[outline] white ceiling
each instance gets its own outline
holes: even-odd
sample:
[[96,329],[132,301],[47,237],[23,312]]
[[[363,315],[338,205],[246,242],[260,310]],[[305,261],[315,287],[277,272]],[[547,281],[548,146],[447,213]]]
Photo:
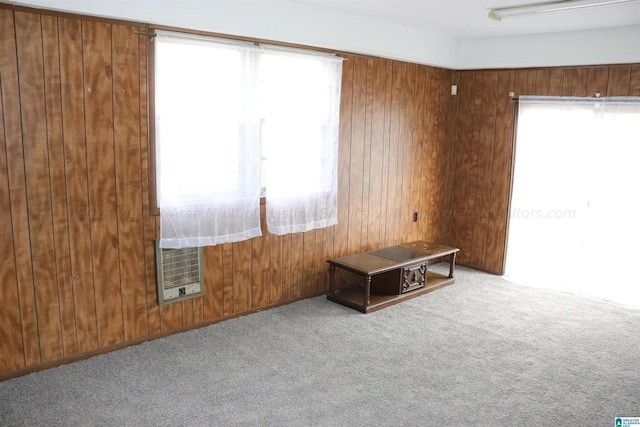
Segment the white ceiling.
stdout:
[[457,40],[532,34],[541,34],[602,28],[620,27],[640,24],[640,1],[624,4],[610,5],[571,11],[557,12],[510,18],[499,22],[488,18],[488,14],[491,9],[510,6],[525,5],[548,1],[534,0],[290,0],[295,2],[338,11],[419,29],[427,28],[441,32]]

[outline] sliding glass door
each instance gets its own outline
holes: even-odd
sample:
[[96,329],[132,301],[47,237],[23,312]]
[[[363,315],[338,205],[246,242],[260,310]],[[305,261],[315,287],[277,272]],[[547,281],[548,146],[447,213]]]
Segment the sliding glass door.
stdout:
[[506,270],[505,277],[517,283],[566,291],[640,307],[640,280],[635,270],[635,263],[640,257],[640,129],[640,98],[542,98],[522,97],[519,102],[513,191]]

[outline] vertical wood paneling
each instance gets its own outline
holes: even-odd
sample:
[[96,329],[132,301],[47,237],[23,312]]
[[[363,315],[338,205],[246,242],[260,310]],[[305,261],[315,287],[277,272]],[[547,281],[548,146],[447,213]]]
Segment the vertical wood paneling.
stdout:
[[404,123],[402,115],[403,111],[403,99],[404,95],[402,89],[403,80],[406,75],[406,64],[394,62],[392,72],[391,107],[390,113],[391,117],[388,162],[387,189],[387,217],[385,233],[385,241],[395,245],[398,232],[398,220],[397,216],[399,202],[398,185],[400,174],[398,168],[398,162],[400,150],[400,143],[401,133]]
[[487,71],[482,73],[482,103],[480,113],[481,121],[478,144],[478,167],[476,198],[474,213],[476,224],[473,231],[472,248],[473,264],[483,265],[485,261],[488,220],[491,198],[491,182],[493,163],[493,153],[494,147],[498,76],[496,72]]
[[123,323],[125,341],[139,338],[147,335],[147,298],[144,265],[145,261],[143,223],[141,213],[142,201],[140,149],[139,86],[138,36],[132,33],[129,27],[117,25],[112,29],[113,75],[113,106],[116,190],[117,198],[117,225],[119,248],[119,267],[121,274]]
[[381,180],[380,205],[380,212],[379,247],[383,246],[386,241],[386,235],[387,225],[391,219],[389,216],[388,202],[389,184],[390,152],[391,146],[390,142],[391,138],[391,124],[392,116],[391,111],[392,101],[393,61],[385,60],[382,65],[383,69],[379,71],[384,74],[385,78],[384,85],[384,119]]
[[606,96],[630,96],[630,89],[631,67],[622,66],[620,67],[612,67],[609,72],[608,77],[606,93]]
[[[579,68],[575,70],[573,77],[572,88],[571,95],[579,97],[590,96],[594,95],[588,92],[588,82],[589,74],[591,70],[587,68]],[[535,93],[534,91],[530,93]]]
[[0,58],[0,73],[2,77],[2,88],[6,152],[11,214],[16,274],[18,288],[24,355],[26,366],[32,366],[40,363],[41,359],[32,262],[32,250],[30,242],[27,194],[25,170],[25,153],[23,147],[23,125],[21,119],[21,97],[19,86],[16,39],[17,25],[15,18],[7,21],[9,25],[3,33],[2,46],[2,51],[8,53]]
[[[252,264],[251,271],[251,307],[262,307],[269,303],[269,247],[269,237],[264,235],[251,240],[251,260]],[[260,206],[261,216],[261,224],[262,230],[266,230],[265,204]]]
[[640,96],[640,65],[632,66],[629,88],[629,96]]
[[[292,298],[291,288],[292,274],[292,266],[291,268],[292,257],[291,234],[288,234],[281,237],[282,243],[281,249],[282,253],[282,268],[281,273],[282,281],[281,290],[282,300],[286,301]],[[346,242],[346,234],[345,236],[345,244]]]
[[374,72],[374,59],[367,59],[366,64],[366,81],[365,102],[364,135],[363,168],[362,191],[362,217],[361,242],[360,246],[363,251],[370,247],[369,226],[371,221],[370,202],[369,203],[371,180],[371,174],[370,174],[372,151],[372,131]]
[[458,256],[458,262],[463,263],[467,261],[466,241],[467,229],[472,225],[472,219],[468,214],[467,208],[469,193],[469,185],[468,178],[471,166],[471,130],[473,110],[473,94],[474,72],[461,72],[459,79],[459,88],[457,98],[458,105],[456,151],[456,163],[454,180],[455,184],[454,213],[452,229],[452,240],[461,250]]
[[[549,96],[562,96],[563,80],[563,70],[558,68],[550,69],[549,78]],[[513,86],[508,87],[513,89]]]
[[409,241],[412,228],[412,215],[417,209],[415,202],[417,200],[412,191],[412,177],[414,161],[415,144],[414,137],[417,127],[417,112],[416,110],[420,100],[416,95],[416,76],[418,68],[417,64],[409,64],[407,67],[407,72],[405,81],[404,92],[412,95],[406,97],[404,118],[408,121],[405,126],[404,143],[402,158],[403,159],[399,167],[399,175],[401,179],[400,191],[401,201],[399,204],[398,220],[400,228],[398,235],[399,242]]
[[124,341],[124,329],[122,307],[122,278],[118,259],[119,249],[115,173],[113,98],[113,69],[112,60],[111,25],[93,22],[82,22],[84,73],[85,130],[87,150],[89,201],[90,205],[91,251],[93,258],[93,274],[96,297],[96,308],[99,346],[103,347]]
[[[587,95],[596,88],[607,95],[640,95],[640,66],[457,72],[458,96],[449,96],[452,71],[389,60],[350,56],[343,64],[338,179],[338,225],[324,229],[284,236],[265,235],[259,238],[205,249],[205,297],[159,307],[157,303],[153,239],[159,234],[159,218],[149,215],[148,86],[148,39],[131,34],[131,27],[83,19],[58,18],[0,8],[0,194],[2,278],[0,321],[0,374],[47,361],[143,339],[308,296],[328,287],[326,258],[387,246],[412,238],[431,239],[461,247],[460,262],[500,273],[504,259],[513,146],[513,104],[507,95],[510,90],[522,95]],[[412,212],[419,211],[419,223],[412,223]]]
[[60,18],[58,23],[60,39],[65,39],[60,45],[60,65],[62,109],[67,200],[67,212],[69,220],[69,237],[71,272],[71,282],[73,290],[79,352],[86,352],[98,348],[97,326],[90,232],[85,127],[83,68],[83,53],[81,27],[81,21]]
[[248,310],[252,307],[251,298],[251,240],[232,244],[233,252],[233,291],[234,313],[243,312]]
[[214,320],[223,316],[223,261],[222,263],[223,256],[222,245],[203,247],[204,265],[204,279],[205,283],[204,287],[206,291],[203,300],[203,322]]
[[75,316],[74,298],[71,279],[69,235],[69,225],[67,208],[68,202],[66,194],[65,165],[65,159],[62,122],[60,62],[58,30],[58,18],[43,15],[41,19],[44,67],[47,134],[49,157],[51,192],[56,274],[58,289],[63,352],[65,356],[76,354],[78,350]]
[[[479,156],[480,128],[482,124],[481,110],[482,106],[482,72],[475,74],[473,90],[473,108],[471,116],[470,137],[470,159],[469,184],[467,206],[467,219],[471,218],[475,226],[479,218],[477,207],[478,203],[477,195],[478,191],[478,179],[479,171],[478,166]],[[465,238],[464,250],[466,250],[465,258],[467,256],[472,265],[476,265],[479,254],[473,252],[473,242],[475,227],[467,227]]]
[[370,85],[371,89],[371,105],[370,148],[369,169],[365,172],[369,175],[368,186],[369,191],[368,198],[368,218],[367,249],[371,249],[378,248],[381,241],[381,234],[380,230],[381,218],[381,195],[382,191],[384,142],[385,106],[385,91],[386,69],[384,61],[376,61],[371,65],[372,81]]
[[291,235],[290,270],[290,279],[289,284],[290,298],[294,299],[300,297],[303,292],[304,268],[303,264],[304,260],[304,238],[303,233],[295,233]]
[[[354,62],[354,57],[349,57],[343,63],[341,88],[339,149],[338,158],[338,213],[337,217],[338,221],[335,232],[335,256],[342,256],[348,253],[349,244],[348,240],[350,219],[349,210],[351,142],[351,123],[353,98]],[[290,252],[283,251],[284,260],[283,264],[287,266],[290,259]],[[290,239],[284,238],[285,249],[290,247]],[[283,293],[290,295],[288,285],[283,289]],[[289,284],[287,275],[283,271],[283,277]]]
[[[283,255],[282,257],[283,249],[282,236],[271,234],[270,233],[269,238],[270,251],[269,256],[269,265],[270,269],[269,274],[269,281],[270,285],[269,290],[269,303],[272,304],[283,300]],[[329,229],[333,230],[333,226]]]
[[496,107],[495,114],[495,139],[493,153],[493,161],[491,175],[491,186],[489,215],[487,227],[487,240],[485,252],[485,266],[487,270],[497,272],[502,270],[504,266],[506,232],[508,221],[508,202],[511,189],[510,177],[511,177],[512,158],[510,154],[513,150],[512,140],[513,136],[513,114],[515,106],[514,102],[506,95],[512,90],[514,83],[514,73],[510,71],[499,71],[498,76],[495,103]]
[[[506,95],[512,91],[519,95],[552,96],[593,96],[595,92],[600,92],[602,96],[624,96],[638,94],[637,66],[608,66],[500,71],[488,82],[486,78],[490,72],[480,70],[461,73],[457,112],[456,169],[450,173],[455,180],[453,232],[451,244],[461,248],[459,263],[499,274],[503,273],[505,260],[508,223],[508,208],[510,198],[514,143],[513,139],[514,105]],[[480,106],[482,113],[481,131],[476,140],[476,110]],[[474,140],[479,144],[479,151],[467,141],[470,128]],[[484,248],[477,241],[486,237]],[[488,207],[488,221],[483,214]],[[479,153],[478,162],[474,162],[475,154]],[[470,206],[476,208],[470,216]],[[481,85],[483,93],[479,95],[478,90]],[[490,158],[481,158],[491,152]],[[469,231],[473,237],[469,241]],[[491,189],[487,194],[485,188]]]
[[302,258],[303,272],[301,284],[301,295],[309,295],[315,293],[316,281],[315,261],[316,241],[316,230],[312,230],[307,232],[303,233],[303,251]]
[[222,245],[223,275],[223,315],[230,315],[236,312],[234,304],[234,280],[233,257],[233,244],[227,243]]
[[148,136],[149,131],[147,118],[148,108],[147,69],[148,39],[141,35],[138,39],[139,61],[138,71],[139,81],[139,104],[140,150],[141,176],[140,174],[142,197],[143,239],[144,255],[144,267],[146,294],[148,335],[159,333],[161,329],[160,310],[157,304],[157,283],[155,267],[155,254],[154,243],[156,224],[155,216],[151,216],[150,199],[150,195]]
[[602,97],[607,95],[607,88],[609,77],[609,67],[599,67],[599,68],[588,69],[586,96],[595,96],[596,93],[600,93]]
[[361,247],[363,218],[363,181],[365,158],[366,97],[367,85],[367,59],[356,57],[349,61],[353,61],[353,70],[351,127],[349,172],[349,197],[348,201],[349,217],[348,252],[353,253],[359,251]]
[[9,135],[5,128],[5,122],[11,127],[12,113],[10,109],[15,108],[15,99],[10,99],[17,94],[11,91],[10,85],[14,83],[11,77],[17,76],[11,70],[15,68],[9,58],[15,58],[16,54],[15,44],[13,40],[13,14],[7,10],[0,10],[0,256],[3,261],[0,270],[0,299],[3,303],[0,313],[0,352],[3,356],[0,360],[0,372],[8,372],[22,368],[25,364],[25,355],[21,323],[20,303],[16,275],[16,266],[15,249],[13,241],[12,218],[12,209],[10,197],[8,142]]

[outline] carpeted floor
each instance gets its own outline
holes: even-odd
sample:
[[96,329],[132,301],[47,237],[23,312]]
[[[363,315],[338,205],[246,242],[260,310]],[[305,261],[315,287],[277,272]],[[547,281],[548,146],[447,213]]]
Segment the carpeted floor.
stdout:
[[555,292],[521,287],[490,275],[463,268],[456,269],[457,284],[366,316],[318,297],[151,342],[98,357],[0,383],[0,426],[499,426],[613,426],[615,416],[640,416],[640,311]]

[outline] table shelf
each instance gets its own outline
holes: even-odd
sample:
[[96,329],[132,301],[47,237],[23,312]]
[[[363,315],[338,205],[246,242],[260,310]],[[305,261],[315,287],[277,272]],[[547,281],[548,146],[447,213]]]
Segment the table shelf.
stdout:
[[[459,249],[421,241],[416,241],[401,245],[342,257],[328,260],[331,276],[329,300],[357,310],[363,313],[370,313],[455,283],[453,276],[456,255]],[[342,269],[356,274],[364,279],[362,283],[335,288],[336,269]],[[447,276],[428,270],[429,262],[436,262],[442,259],[448,259],[450,266],[449,275]]]
[[354,309],[366,314],[373,312],[425,294],[449,285],[454,283],[456,279],[431,271],[427,271],[427,282],[425,287],[397,295],[389,295],[372,293],[370,296],[370,304],[367,306],[365,302],[364,283],[360,283],[344,287],[327,296],[329,300]]

